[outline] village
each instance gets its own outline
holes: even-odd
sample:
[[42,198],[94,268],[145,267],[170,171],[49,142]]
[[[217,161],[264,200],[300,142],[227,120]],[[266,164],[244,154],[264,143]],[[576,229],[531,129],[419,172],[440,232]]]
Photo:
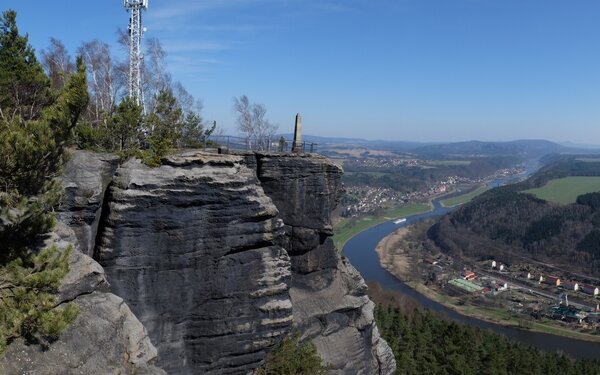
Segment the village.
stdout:
[[493,175],[478,179],[473,179],[457,176],[452,176],[448,177],[429,185],[425,189],[409,192],[400,192],[392,188],[386,187],[375,187],[366,185],[350,186],[345,187],[346,193],[341,203],[342,208],[340,212],[340,216],[348,218],[366,215],[376,215],[384,209],[410,203],[425,203],[444,194],[457,193],[470,190],[492,180],[508,176],[517,175],[525,170],[522,168],[511,168],[497,170]]
[[417,268],[422,277],[427,279],[428,286],[447,296],[455,297],[459,304],[470,304],[478,306],[504,309],[512,317],[520,319],[522,327],[527,328],[527,321],[551,321],[556,324],[586,333],[595,334],[600,333],[600,307],[598,299],[600,292],[598,285],[588,280],[579,280],[564,272],[559,276],[556,270],[552,273],[540,266],[523,263],[510,265],[493,259],[459,264],[451,258],[441,254],[434,256],[428,256],[421,261]]

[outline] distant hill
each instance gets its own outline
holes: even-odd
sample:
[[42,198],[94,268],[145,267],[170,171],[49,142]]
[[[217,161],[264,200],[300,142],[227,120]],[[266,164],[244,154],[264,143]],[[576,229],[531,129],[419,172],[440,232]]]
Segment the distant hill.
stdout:
[[[359,147],[365,149],[415,154],[424,158],[439,159],[455,157],[462,158],[468,157],[515,156],[526,159],[540,158],[549,154],[574,153],[587,153],[600,152],[600,146],[594,150],[593,146],[578,147],[574,144],[564,145],[544,140],[519,140],[504,142],[466,141],[462,142],[446,143],[399,141],[379,140],[367,140],[358,138],[328,137],[304,135],[302,140],[319,144],[318,150],[322,150]],[[287,139],[293,139],[293,133],[275,135],[277,138],[281,136]]]
[[471,141],[444,144],[430,145],[417,148],[413,151],[418,154],[431,157],[456,156],[461,157],[484,156],[504,156],[509,155],[516,156],[520,156],[524,158],[538,158],[548,154],[566,152],[572,149],[546,140],[517,140],[508,142],[493,142]]
[[[581,155],[569,156],[556,157],[554,162],[542,168],[526,181],[490,190],[452,213],[440,219],[429,231],[428,236],[445,252],[456,255],[482,259],[489,258],[499,258],[506,262],[523,262],[523,257],[537,260],[579,273],[600,277],[600,193],[594,188],[580,195],[575,203],[561,205],[544,200],[528,193],[533,189],[543,187],[549,191],[547,183],[569,178],[569,190],[576,188],[573,176],[600,177],[600,157],[596,155],[583,157]],[[550,194],[563,194],[559,190]]]
[[[334,145],[338,147],[340,146],[357,147],[355,146],[362,147],[374,150],[390,151],[395,152],[408,152],[417,148],[434,144],[430,142],[393,141],[379,140],[368,140],[357,138],[327,137],[308,135],[303,135],[302,139],[307,142],[311,142],[330,147]],[[288,133],[286,134],[280,134],[276,135],[277,138],[282,136],[286,139],[293,139],[293,133]]]
[[600,150],[600,145],[596,144],[584,144],[569,142],[561,142],[560,144],[566,147],[573,149],[579,149],[596,150]]

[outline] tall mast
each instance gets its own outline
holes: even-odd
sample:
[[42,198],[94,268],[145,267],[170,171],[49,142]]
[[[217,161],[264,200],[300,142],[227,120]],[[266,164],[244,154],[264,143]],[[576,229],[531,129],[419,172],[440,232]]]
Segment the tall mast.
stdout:
[[143,105],[144,101],[143,95],[141,73],[141,64],[143,56],[141,49],[141,40],[145,29],[142,25],[142,11],[148,8],[148,0],[124,0],[124,6],[130,14],[129,24],[130,46],[130,55],[129,78],[128,84],[129,92],[129,96],[139,105]]

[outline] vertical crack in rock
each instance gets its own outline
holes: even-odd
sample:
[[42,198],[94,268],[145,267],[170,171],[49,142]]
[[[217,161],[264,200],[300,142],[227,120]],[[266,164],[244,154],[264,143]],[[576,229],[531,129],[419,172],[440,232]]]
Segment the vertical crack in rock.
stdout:
[[98,258],[105,270],[116,294],[123,298],[147,329],[159,352],[159,365],[171,374],[244,374],[257,367],[280,336],[287,333],[293,321],[292,306],[289,296],[290,260],[285,250],[277,244],[283,235],[283,225],[271,200],[264,194],[253,169],[248,169],[242,156],[187,153],[179,157],[171,157],[161,168],[149,168],[134,160],[128,162],[119,168],[110,189],[109,207],[97,251]]
[[65,198],[57,214],[58,220],[66,224],[74,231],[81,249],[85,255],[92,256],[96,241],[96,237],[104,202],[105,192],[118,166],[118,157],[114,155],[105,153],[96,153],[84,151],[77,151],[71,157],[65,168],[63,175],[63,183],[65,190]]
[[65,169],[64,183],[66,187],[66,197],[58,214],[58,224],[47,238],[45,246],[56,246],[63,251],[72,247],[69,271],[61,283],[57,300],[58,306],[69,301],[79,305],[79,314],[75,321],[47,348],[26,343],[21,339],[11,342],[0,362],[0,374],[38,375],[71,374],[94,374],[98,373],[164,375],[164,371],[153,365],[158,353],[150,341],[146,330],[122,299],[112,294],[103,269],[99,264],[87,255],[92,252],[105,190],[117,165],[117,158],[111,155],[77,151],[72,156]]
[[381,338],[373,317],[374,306],[366,294],[367,287],[360,275],[345,258],[341,257],[335,248],[331,237],[333,233],[330,216],[340,198],[342,169],[325,158],[313,155],[293,156],[258,154],[256,164],[260,166],[257,170],[258,177],[266,194],[272,199],[279,211],[279,217],[285,222],[286,236],[282,241],[291,258],[292,268],[292,283],[290,291],[294,315],[294,323],[303,333],[303,337],[312,339],[324,361],[332,366],[335,374],[393,374],[396,367],[394,356],[387,343]]
[[[76,301],[82,308],[81,316],[47,352],[17,343],[11,344],[1,364],[11,373],[93,373],[100,369],[113,373],[165,373],[152,365],[158,353],[157,365],[172,374],[247,374],[258,366],[278,339],[295,324],[306,338],[312,339],[324,361],[338,374],[392,374],[396,363],[386,342],[381,339],[373,318],[373,304],[366,295],[366,285],[356,270],[338,253],[333,244],[330,214],[340,198],[342,170],[323,157],[311,155],[213,155],[191,152],[168,158],[161,168],[149,168],[134,159],[117,168],[117,159],[109,155],[77,152],[66,169],[67,199],[59,214],[60,221],[73,229],[60,225],[56,232],[61,241],[80,242],[83,253],[77,247],[71,259],[71,270],[60,290],[60,301]],[[93,254],[105,269],[87,256]]]

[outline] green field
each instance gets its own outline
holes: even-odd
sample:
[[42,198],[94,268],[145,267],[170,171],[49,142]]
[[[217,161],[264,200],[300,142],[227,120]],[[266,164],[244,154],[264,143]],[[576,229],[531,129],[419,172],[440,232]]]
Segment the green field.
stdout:
[[551,180],[542,187],[523,191],[523,193],[531,194],[541,199],[561,204],[570,204],[576,202],[577,196],[588,193],[600,191],[600,177],[575,176]]
[[441,201],[441,205],[445,207],[450,207],[466,203],[471,201],[472,199],[490,189],[484,185],[468,193],[454,197],[446,199]]
[[577,161],[588,162],[600,162],[600,158],[580,158],[576,159]]
[[405,206],[385,211],[383,215],[378,217],[369,216],[364,218],[354,219],[343,219],[335,226],[333,239],[336,246],[340,251],[347,241],[357,234],[371,227],[387,221],[401,217],[424,213],[432,210],[432,206],[428,204],[412,203]]

